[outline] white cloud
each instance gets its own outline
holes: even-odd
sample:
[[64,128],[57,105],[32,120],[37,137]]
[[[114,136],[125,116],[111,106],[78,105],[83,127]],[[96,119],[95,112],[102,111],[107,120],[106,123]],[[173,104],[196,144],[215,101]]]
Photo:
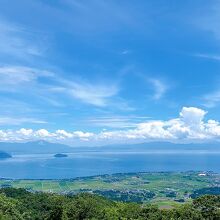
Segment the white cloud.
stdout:
[[220,131],[219,133],[220,126],[216,123],[204,122],[204,117],[206,113],[204,110],[198,108],[192,107],[183,107],[180,113],[180,117],[166,121],[157,120],[153,121],[149,121],[138,124],[136,128],[134,129],[109,132],[103,132],[100,134],[100,138],[108,138],[108,139],[112,138],[121,140],[132,139],[149,141],[150,140],[163,140],[188,141],[199,140],[220,138]]
[[207,112],[201,109],[193,107],[183,107],[181,112],[180,113],[181,119],[184,123],[185,124],[189,126],[196,126],[201,124],[205,115]]
[[53,134],[49,132],[45,129],[41,129],[37,131],[36,130],[35,135],[40,138],[44,138],[53,136]]
[[31,129],[27,129],[21,128],[21,129],[17,131],[17,133],[25,136],[30,136],[33,132],[33,130]]
[[75,131],[74,133],[73,131],[74,137],[76,137],[83,140],[88,140],[90,138],[94,136],[94,134],[90,132]]
[[73,134],[68,132],[64,130],[58,130],[57,129],[56,134],[60,135],[61,139],[66,138],[72,138],[73,136]]
[[98,133],[87,132],[79,131],[75,131],[71,132],[63,130],[58,130],[54,132],[51,132],[45,129],[41,129],[35,131],[31,129],[21,129],[16,131],[8,130],[0,130],[0,141],[18,141],[37,140],[42,139],[50,141],[65,143],[79,143],[83,144],[84,142],[89,143],[94,145],[102,143],[106,144],[113,143],[129,143],[129,141],[137,142],[150,141],[164,141],[187,142],[199,141],[214,140],[220,140],[220,122],[210,119],[206,122],[204,118],[207,112],[201,109],[194,107],[183,107],[180,113],[178,118],[171,119],[166,121],[160,120],[150,120],[137,124],[135,128],[120,130],[107,131],[105,130]]
[[76,140],[87,141],[96,134],[93,133],[80,131],[68,132],[64,130],[58,130],[54,132],[49,132],[48,130],[44,129],[35,130],[31,129],[22,128],[16,131],[8,130],[0,130],[0,141],[22,141],[43,140],[51,141],[56,142],[61,142],[67,140]]

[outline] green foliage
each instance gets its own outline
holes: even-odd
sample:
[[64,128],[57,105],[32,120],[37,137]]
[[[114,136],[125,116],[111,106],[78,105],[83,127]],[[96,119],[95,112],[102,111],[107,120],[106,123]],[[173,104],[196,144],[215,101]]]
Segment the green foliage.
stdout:
[[194,200],[193,202],[193,206],[200,212],[205,219],[215,220],[219,220],[220,218],[220,196],[210,195],[207,195],[203,196]]
[[19,203],[17,200],[11,198],[7,198],[4,194],[0,194],[0,219],[13,220],[22,220],[23,218],[21,214],[18,209]]
[[203,188],[195,190],[190,196],[193,200],[194,199],[203,195],[220,195],[220,187],[205,187],[207,188]]
[[71,219],[69,220],[76,219],[80,219],[78,220],[85,219],[91,219],[94,217],[101,219],[102,215],[104,209],[110,207],[114,204],[108,200],[107,200],[102,197],[86,193],[81,194],[74,197],[65,204],[64,209],[64,215],[65,219]]
[[20,204],[17,208],[21,213],[26,213],[25,215],[25,219],[52,219],[50,220],[57,219],[55,220],[61,219],[63,209],[62,207],[65,200],[65,197],[57,195],[52,194],[40,193],[30,193],[23,189],[5,188],[0,191],[1,192],[3,192],[6,196],[19,200]]
[[164,214],[166,217],[165,219],[169,220],[173,219],[190,220],[202,220],[203,218],[200,212],[190,205],[186,204],[188,205],[183,205],[179,207],[172,209],[164,213]]
[[83,193],[73,196],[44,193],[34,193],[28,192],[22,189],[5,188],[0,190],[0,220],[82,220],[86,219],[97,220],[134,220],[132,219],[144,220],[220,220],[220,196],[209,195],[198,198],[193,201],[192,204],[186,204],[180,205],[175,208],[164,210],[160,210],[157,206],[148,204],[143,204],[119,202],[112,201],[100,196],[87,193]]

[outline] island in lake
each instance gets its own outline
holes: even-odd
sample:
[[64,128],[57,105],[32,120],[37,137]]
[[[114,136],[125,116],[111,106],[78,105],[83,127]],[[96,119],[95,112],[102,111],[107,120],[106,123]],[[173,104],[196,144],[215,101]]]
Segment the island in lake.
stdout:
[[54,157],[59,158],[63,158],[68,157],[68,155],[60,153],[56,154],[55,153]]
[[2,151],[0,151],[0,159],[3,159],[12,158],[12,154],[11,156],[9,153]]

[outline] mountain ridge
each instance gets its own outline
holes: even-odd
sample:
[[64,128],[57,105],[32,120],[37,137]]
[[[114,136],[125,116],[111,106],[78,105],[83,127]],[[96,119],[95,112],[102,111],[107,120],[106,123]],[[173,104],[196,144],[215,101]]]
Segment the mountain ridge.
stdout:
[[72,147],[68,145],[48,142],[43,140],[37,140],[39,141],[21,142],[0,142],[0,151],[4,151],[13,154],[17,154],[48,153],[56,154],[59,153],[90,152],[88,151],[95,152],[101,152],[116,151],[114,152],[121,151],[141,151],[148,150],[153,151],[153,150],[157,151],[164,150],[176,150],[174,151],[183,150],[220,150],[220,142],[200,143],[183,143],[185,144],[166,142],[150,142],[134,144],[116,144],[100,146],[88,147]]
[[40,141],[21,142],[0,142],[0,151],[4,151],[12,154],[29,153],[65,153],[71,151],[71,147],[67,145],[55,143],[48,142],[43,140],[38,140]]

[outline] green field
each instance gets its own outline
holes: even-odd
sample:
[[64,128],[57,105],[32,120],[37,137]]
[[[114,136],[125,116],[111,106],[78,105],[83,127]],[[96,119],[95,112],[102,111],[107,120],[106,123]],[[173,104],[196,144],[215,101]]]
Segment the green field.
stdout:
[[39,191],[55,193],[70,194],[75,194],[81,192],[89,192],[99,194],[111,199],[122,201],[147,202],[152,202],[164,207],[191,201],[191,195],[198,190],[202,191],[204,189],[214,189],[217,193],[220,186],[220,175],[210,172],[206,173],[196,172],[162,172],[158,173],[134,173],[122,174],[104,175],[62,180],[23,180],[1,179],[0,182],[0,187],[7,187],[24,188],[30,191]]

